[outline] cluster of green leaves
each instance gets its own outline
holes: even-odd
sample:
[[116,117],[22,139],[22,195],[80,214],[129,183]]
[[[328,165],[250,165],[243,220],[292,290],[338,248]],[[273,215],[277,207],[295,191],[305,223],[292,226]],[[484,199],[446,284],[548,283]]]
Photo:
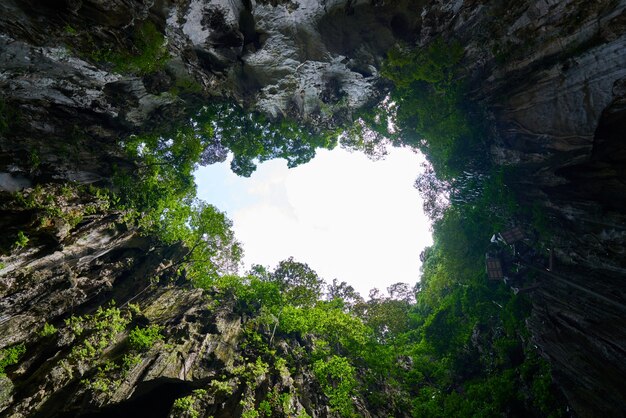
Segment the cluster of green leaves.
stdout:
[[45,323],[43,328],[42,329],[38,334],[42,337],[46,337],[54,335],[58,332],[58,330],[54,325],[47,323]]
[[[77,369],[84,378],[80,381],[84,386],[99,395],[111,395],[120,386],[130,370],[142,361],[141,353],[148,350],[164,337],[161,333],[162,327],[154,324],[143,327],[137,326],[128,333],[128,344],[123,346],[121,337],[134,315],[139,313],[138,307],[134,305],[125,310],[119,309],[112,302],[107,306],[101,306],[92,314],[87,314],[80,316],[72,316],[65,320],[65,327],[60,330],[49,324],[45,324],[39,335],[43,337],[61,334],[63,338],[68,335],[73,338],[71,350],[68,356],[59,364],[70,378]],[[125,350],[111,350],[118,344]]]
[[99,211],[107,210],[113,203],[108,193],[92,186],[81,186],[68,183],[61,185],[54,185],[50,184],[45,186],[38,184],[34,187],[14,194],[15,201],[25,208],[38,210],[40,213],[38,226],[42,228],[49,228],[60,220],[67,222],[72,228],[78,225],[85,216],[94,214]]
[[338,132],[330,131],[318,132],[313,128],[300,125],[293,121],[285,119],[278,121],[271,121],[261,114],[248,112],[242,108],[228,103],[215,103],[203,108],[197,117],[198,122],[206,134],[211,137],[214,145],[226,148],[234,155],[230,166],[234,173],[248,178],[256,168],[256,164],[272,159],[281,158],[287,160],[287,165],[291,168],[310,161],[318,148],[331,149],[336,147]]
[[137,351],[148,351],[154,344],[163,339],[163,335],[161,333],[162,327],[154,324],[145,327],[141,327],[136,326],[129,334],[129,343],[131,348]]
[[172,412],[175,412],[178,417],[194,418],[198,418],[200,415],[200,411],[195,408],[200,408],[197,404],[207,393],[207,391],[203,389],[196,389],[189,395],[179,398],[175,400],[172,408]]
[[5,368],[12,365],[17,364],[22,356],[26,350],[24,343],[0,350],[0,376],[5,375]]
[[30,240],[23,231],[18,231],[16,239],[14,243],[14,247],[19,248],[17,249],[23,248],[27,246]]
[[346,358],[334,355],[327,359],[320,359],[313,364],[313,370],[322,387],[324,394],[328,397],[330,406],[332,410],[337,412],[344,417],[356,417],[352,400],[357,384],[355,377],[355,369]]
[[[309,417],[303,409],[296,415],[293,405],[293,394],[289,392],[280,393],[277,387],[274,387],[272,391],[269,392],[264,400],[260,402],[257,410],[260,417],[291,416],[296,416],[299,418]],[[285,360],[281,358],[276,358],[277,362]]]
[[93,360],[98,356],[113,343],[120,333],[124,331],[129,322],[129,318],[123,314],[120,310],[112,304],[110,307],[99,307],[94,314],[88,314],[81,316],[72,316],[64,321],[76,338],[80,338],[80,342],[74,345],[68,358],[71,361],[80,364],[88,363]]

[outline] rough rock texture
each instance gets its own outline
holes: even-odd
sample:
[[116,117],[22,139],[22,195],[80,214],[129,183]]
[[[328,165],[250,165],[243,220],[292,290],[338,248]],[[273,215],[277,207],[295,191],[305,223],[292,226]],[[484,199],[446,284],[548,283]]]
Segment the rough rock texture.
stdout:
[[[528,203],[543,207],[552,224],[551,239],[556,257],[556,274],[602,297],[549,278],[531,298],[536,306],[529,324],[537,345],[553,365],[554,374],[574,412],[580,416],[619,416],[626,408],[623,377],[626,372],[626,338],[623,319],[626,234],[626,156],[623,140],[626,129],[626,0],[503,0],[495,3],[478,0],[392,2],[282,0],[260,1],[103,1],[97,0],[41,2],[6,0],[0,4],[0,89],[8,126],[0,135],[0,188],[12,192],[41,183],[71,180],[85,185],[109,178],[113,166],[126,164],[115,145],[121,137],[178,119],[197,108],[208,97],[232,97],[273,117],[287,116],[323,126],[349,121],[353,110],[383,97],[386,89],[377,74],[385,50],[399,40],[426,44],[438,36],[459,39],[465,48],[464,73],[472,87],[467,99],[486,108],[493,124],[492,160],[517,169],[520,191]],[[165,255],[117,222],[118,214],[107,214],[71,226],[61,218],[35,236],[36,245],[12,255],[0,272],[0,347],[25,341],[34,359],[9,375],[18,382],[33,379],[27,394],[0,377],[0,404],[17,417],[46,404],[47,411],[69,398],[68,414],[79,406],[80,378],[64,378],[59,361],[69,350],[67,341],[39,343],[37,324],[87,312],[113,298],[121,305],[146,286],[147,272],[156,269]],[[211,376],[198,366],[204,354],[221,352],[213,338],[229,340],[237,322],[201,306],[199,294],[179,289],[151,288],[137,300],[145,314],[167,327],[166,340],[174,349],[144,355],[111,399],[142,406],[148,393],[173,392],[187,394],[196,387],[189,373],[201,380]],[[106,50],[128,49],[134,26],[148,20],[166,35],[169,61],[154,73],[120,72],[100,58]],[[5,207],[0,224],[11,234],[34,222],[35,213]],[[230,321],[230,326],[203,334],[193,316],[215,323]],[[54,370],[53,391],[36,380]],[[174,323],[191,330],[189,339],[175,336]],[[229,402],[215,392],[196,402]],[[162,306],[166,294],[176,303],[169,311]],[[43,374],[30,376],[46,361]],[[88,399],[85,404],[95,407],[98,400]],[[179,351],[186,361],[173,360]]]
[[[193,0],[184,2],[165,1],[60,1],[43,5],[33,1],[7,0],[0,5],[0,95],[11,112],[7,137],[16,141],[0,144],[0,159],[6,167],[0,173],[0,183],[15,188],[24,178],[32,182],[40,174],[28,158],[36,152],[48,176],[89,184],[110,176],[113,164],[122,164],[115,144],[129,134],[165,127],[198,109],[207,98],[229,98],[261,111],[274,118],[291,117],[316,127],[340,125],[351,119],[354,111],[364,105],[376,103],[385,93],[378,71],[386,50],[399,40],[412,36],[411,7],[405,2],[375,5],[362,1],[324,1],[254,2]],[[165,62],[145,74],[141,69],[121,69],[109,62],[117,57],[138,56],[145,47],[137,37],[137,30],[148,22],[165,35]]]
[[[0,207],[2,228],[9,231],[16,228],[27,232],[33,243],[27,248],[13,250],[0,270],[0,347],[9,347],[19,343],[25,344],[26,354],[20,364],[8,370],[8,376],[0,376],[0,414],[9,417],[87,417],[186,416],[191,410],[172,407],[175,399],[189,396],[194,410],[203,416],[226,417],[238,416],[268,397],[270,392],[287,396],[283,407],[294,415],[305,411],[312,417],[329,416],[327,401],[309,369],[297,366],[304,349],[311,350],[310,342],[277,338],[274,345],[279,356],[293,359],[291,372],[282,364],[257,364],[255,349],[246,349],[244,327],[249,319],[237,311],[230,296],[191,288],[184,280],[172,283],[165,272],[169,260],[175,260],[179,250],[177,246],[163,247],[127,227],[122,213],[112,213],[101,206],[72,227],[38,226],[43,213],[21,207],[13,202]],[[131,331],[148,325],[161,327],[162,339],[143,349],[134,349],[128,338]],[[62,205],[64,213],[100,204],[97,199],[75,194]],[[59,186],[49,185],[42,190],[45,195],[56,196],[60,191]],[[45,334],[43,324],[54,325],[56,332]],[[364,408],[360,415],[371,416]]]
[[623,136],[624,128],[624,83],[626,79],[626,2],[610,1],[546,1],[502,2],[503,9],[491,8],[491,14],[500,18],[489,22],[485,20],[490,14],[467,2],[447,21],[460,37],[468,39],[466,60],[477,67],[469,70],[473,75],[474,99],[490,108],[497,129],[491,155],[496,163],[515,167],[520,194],[527,203],[541,206],[551,224],[549,240],[556,256],[556,274],[584,290],[552,277],[542,277],[542,287],[530,297],[535,306],[529,325],[537,344],[552,365],[554,374],[573,410],[580,416],[619,416],[626,408],[626,391],[620,382],[626,370],[626,330],[621,320],[626,312],[626,293],[624,289],[626,234],[626,180]]

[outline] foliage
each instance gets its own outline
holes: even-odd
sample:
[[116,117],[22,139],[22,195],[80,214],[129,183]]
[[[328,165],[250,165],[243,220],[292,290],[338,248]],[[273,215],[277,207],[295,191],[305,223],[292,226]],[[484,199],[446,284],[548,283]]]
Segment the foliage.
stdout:
[[395,122],[399,132],[398,137],[402,143],[419,148],[428,158],[440,178],[451,179],[458,175],[467,165],[468,158],[481,159],[484,148],[478,124],[470,122],[470,113],[463,102],[464,86],[458,75],[457,70],[463,56],[463,49],[459,43],[453,42],[448,43],[440,38],[423,48],[409,50],[397,48],[390,51],[381,74],[392,81],[395,87],[391,94],[391,100],[395,105]]
[[212,380],[210,383],[210,387],[216,392],[222,392],[230,396],[233,392],[233,386],[228,382],[217,380]]
[[52,231],[64,230],[68,225],[70,229],[75,228],[85,217],[108,210],[114,200],[109,194],[92,186],[83,186],[67,183],[62,185],[54,184],[48,184],[44,186],[38,184],[31,188],[13,194],[13,204],[31,210],[37,214],[35,218],[40,221],[28,230],[28,235],[23,231],[18,231],[14,246],[19,248],[33,242],[38,244],[41,236],[40,231],[48,234]]
[[144,233],[157,235],[163,244],[183,243],[187,250],[168,269],[176,271],[185,270],[189,280],[204,280],[215,279],[219,273],[235,272],[242,254],[241,246],[234,238],[231,221],[213,206],[195,199],[196,192],[193,174],[198,162],[202,158],[203,148],[201,139],[194,128],[190,126],[177,129],[169,139],[156,134],[129,138],[124,145],[129,154],[140,161],[137,171],[133,175],[118,173],[114,181],[119,190],[120,205],[128,211],[130,220],[137,223]]
[[163,335],[160,333],[163,327],[156,325],[152,324],[147,327],[141,328],[137,326],[129,334],[129,343],[131,348],[138,351],[146,351],[150,349],[155,343],[163,339]]
[[4,349],[0,350],[0,376],[4,375],[6,367],[16,364],[20,361],[19,360],[26,351],[25,345],[22,342],[21,344],[15,345],[9,348]]
[[282,158],[287,160],[287,165],[291,168],[310,161],[314,157],[317,148],[333,149],[337,142],[337,132],[317,132],[312,128],[301,126],[291,120],[270,121],[260,114],[247,112],[240,107],[225,103],[216,103],[205,107],[195,118],[202,134],[211,139],[211,149],[214,153],[224,155],[222,150],[227,149],[234,155],[230,166],[234,173],[248,178],[256,168],[256,164],[275,158]]
[[347,359],[334,355],[330,359],[319,360],[314,363],[313,370],[317,378],[321,385],[325,395],[328,396],[331,409],[337,412],[344,417],[351,417],[355,416],[353,402],[352,404],[351,396],[357,385],[354,375],[355,371]]
[[40,337],[45,337],[50,336],[55,334],[59,331],[58,330],[54,325],[47,323],[45,323],[43,328],[42,329],[39,333]]
[[277,284],[286,301],[294,306],[312,306],[321,298],[324,282],[317,275],[307,264],[294,261],[293,256],[288,259],[280,262],[274,272],[270,275],[269,280]]
[[93,315],[73,316],[65,320],[65,323],[71,331],[75,337],[82,337],[81,342],[74,345],[69,356],[70,360],[77,363],[88,363],[104,352],[115,340],[120,333],[124,331],[130,319],[123,316],[120,310],[112,304],[108,307],[99,307]]
[[194,408],[195,400],[194,396],[190,395],[175,400],[173,406],[173,411],[184,414],[184,416],[191,418],[199,418],[199,412]]

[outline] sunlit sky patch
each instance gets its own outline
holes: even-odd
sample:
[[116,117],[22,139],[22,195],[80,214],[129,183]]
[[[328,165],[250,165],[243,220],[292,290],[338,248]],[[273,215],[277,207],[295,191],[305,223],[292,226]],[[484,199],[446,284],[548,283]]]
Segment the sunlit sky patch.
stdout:
[[280,261],[292,256],[298,261],[305,262],[329,283],[334,278],[349,283],[366,298],[371,288],[384,290],[391,284],[399,282],[416,283],[419,277],[419,253],[432,242],[428,219],[422,211],[422,201],[413,184],[421,169],[422,156],[408,149],[393,148],[384,160],[374,162],[361,153],[351,153],[342,149],[320,150],[310,163],[288,170],[285,160],[276,160],[262,163],[250,178],[238,177],[230,171],[228,162],[200,168],[196,173],[199,197],[225,211],[233,221],[236,237],[244,245],[246,270],[253,264],[260,264],[273,268]]

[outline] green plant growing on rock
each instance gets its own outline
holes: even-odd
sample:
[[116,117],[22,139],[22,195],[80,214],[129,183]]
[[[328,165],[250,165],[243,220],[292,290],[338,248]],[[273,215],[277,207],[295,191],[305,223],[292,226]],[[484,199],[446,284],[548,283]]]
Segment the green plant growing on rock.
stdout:
[[17,364],[22,356],[26,351],[25,345],[22,343],[11,347],[0,350],[0,376],[3,376],[5,373],[5,367],[12,365]]
[[50,336],[55,334],[59,331],[58,330],[54,325],[47,323],[45,323],[43,328],[42,329],[39,333],[40,337],[45,337]]
[[66,324],[70,329],[75,337],[82,337],[84,333],[84,339],[73,347],[69,355],[69,359],[79,364],[88,363],[104,352],[115,340],[120,333],[124,331],[129,321],[126,317],[122,316],[120,310],[114,306],[110,306],[107,308],[99,307],[93,315],[86,315],[79,317],[73,316],[65,320]]
[[109,395],[115,392],[119,387],[121,383],[121,379],[116,379],[112,376],[121,368],[112,361],[107,361],[98,367],[96,374],[92,379],[82,381],[83,385],[96,392],[97,393],[105,394]]
[[470,158],[484,159],[484,146],[481,126],[471,116],[463,99],[465,89],[463,81],[459,77],[458,70],[464,51],[459,42],[447,42],[440,38],[423,48],[412,49],[394,49],[390,51],[382,72],[383,76],[392,81],[395,87],[391,94],[391,100],[395,105],[394,109],[396,114],[395,122],[400,131],[398,135],[401,143],[416,147],[426,155],[441,179],[450,179],[461,173]]
[[181,416],[191,418],[199,418],[199,412],[194,408],[195,402],[195,398],[192,394],[184,397],[176,399],[174,402],[172,410]]
[[129,343],[131,348],[138,351],[146,351],[150,349],[157,342],[163,339],[163,335],[161,333],[163,327],[154,324],[144,328],[135,327],[129,334]]
[[15,240],[14,245],[18,250],[27,246],[30,240],[25,234],[23,231],[18,231],[16,240]]
[[230,395],[233,393],[233,386],[227,381],[216,380],[212,380],[210,383],[210,388],[216,392],[221,392],[225,394]]
[[36,171],[39,167],[41,164],[41,158],[39,154],[36,150],[32,150],[30,154],[29,155],[29,162],[30,168],[32,171]]
[[333,355],[329,360],[321,359],[315,362],[313,366],[314,373],[321,385],[325,395],[329,398],[329,403],[332,409],[337,412],[343,417],[356,417],[353,403],[351,397],[357,385],[355,377],[355,369],[346,358]]

